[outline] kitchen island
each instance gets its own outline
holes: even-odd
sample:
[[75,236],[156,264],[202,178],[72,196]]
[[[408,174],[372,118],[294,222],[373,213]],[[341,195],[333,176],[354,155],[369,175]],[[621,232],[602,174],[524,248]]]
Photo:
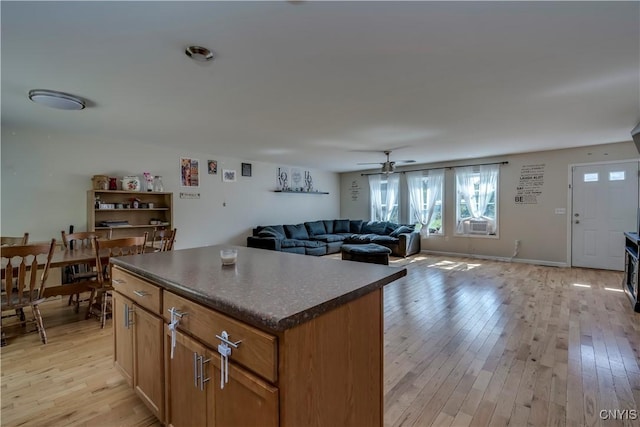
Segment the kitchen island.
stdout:
[[168,425],[266,425],[270,426],[333,425],[382,425],[383,370],[383,328],[382,287],[406,275],[406,269],[239,247],[238,260],[234,266],[221,266],[220,245],[113,259],[114,299],[113,303],[115,364],[160,421]]

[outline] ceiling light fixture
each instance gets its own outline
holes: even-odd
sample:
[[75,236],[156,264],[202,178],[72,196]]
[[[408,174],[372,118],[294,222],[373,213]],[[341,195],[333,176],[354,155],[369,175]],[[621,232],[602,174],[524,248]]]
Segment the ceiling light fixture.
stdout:
[[86,107],[84,100],[76,96],[66,93],[43,89],[33,89],[35,90],[30,90],[28,95],[29,99],[36,103],[53,108],[68,110],[82,110]]
[[198,46],[190,46],[185,50],[185,54],[194,60],[201,62],[205,62],[210,61],[214,59],[214,55],[212,51],[204,47]]

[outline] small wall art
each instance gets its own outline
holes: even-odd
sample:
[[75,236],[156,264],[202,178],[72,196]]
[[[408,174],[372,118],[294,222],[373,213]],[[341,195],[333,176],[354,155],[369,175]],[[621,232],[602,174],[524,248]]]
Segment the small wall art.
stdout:
[[180,158],[181,178],[181,186],[186,187],[199,187],[199,162],[197,159],[187,158]]
[[207,161],[208,167],[208,174],[212,175],[216,175],[218,166],[216,160],[209,160]]
[[242,163],[241,166],[241,175],[245,177],[251,177],[252,175],[252,165],[249,163]]
[[302,177],[302,173],[301,169],[297,168],[291,168],[290,183],[291,188],[296,191],[301,191],[303,186]]
[[236,170],[233,170],[223,169],[222,174],[223,182],[236,182]]
[[277,170],[277,182],[276,180],[277,189],[285,191],[289,189],[290,184],[289,177],[289,168],[279,167]]

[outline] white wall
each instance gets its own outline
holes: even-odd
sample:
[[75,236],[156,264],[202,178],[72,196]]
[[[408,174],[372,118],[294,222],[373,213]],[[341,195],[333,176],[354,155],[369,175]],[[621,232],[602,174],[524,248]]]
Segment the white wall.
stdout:
[[[214,142],[210,153],[184,151],[174,148],[162,148],[149,144],[118,140],[99,140],[88,135],[84,138],[49,133],[3,128],[1,147],[1,213],[0,222],[2,235],[20,235],[27,230],[32,241],[59,238],[60,232],[73,224],[78,232],[86,229],[86,193],[92,187],[91,176],[98,174],[113,176],[140,175],[146,170],[163,177],[165,191],[174,192],[174,221],[178,231],[176,249],[224,243],[244,245],[252,227],[258,225],[290,223],[337,218],[339,214],[339,174],[311,170],[315,188],[331,193],[327,195],[273,193],[276,186],[276,171],[278,166],[293,166],[306,170],[299,165],[280,165],[256,162],[246,159],[227,158],[216,155]],[[197,189],[180,187],[179,157],[197,158],[200,162],[200,185]],[[236,169],[237,183],[222,183],[221,169]],[[207,159],[218,160],[218,175],[207,175]],[[241,162],[252,163],[252,177],[241,177]],[[180,191],[200,192],[200,199],[179,199]]]
[[[508,160],[508,165],[501,166],[499,188],[499,239],[454,236],[455,220],[455,176],[453,170],[445,170],[445,233],[443,237],[435,236],[422,240],[422,250],[507,258],[513,256],[515,239],[522,241],[518,258],[558,265],[567,264],[568,226],[569,165],[573,164],[638,159],[638,152],[633,142],[627,142],[586,147],[521,154],[494,158],[470,159],[458,162],[423,165],[412,165],[403,169],[413,169],[471,164]],[[341,174],[341,218],[369,218],[369,191],[367,177],[358,172]],[[537,204],[517,205],[514,200],[522,165],[545,164],[543,189]],[[401,178],[401,196],[407,201],[406,186]],[[353,200],[352,189],[355,185],[360,188],[357,200]],[[555,208],[567,208],[567,214],[555,214]],[[400,208],[407,209],[406,202]]]

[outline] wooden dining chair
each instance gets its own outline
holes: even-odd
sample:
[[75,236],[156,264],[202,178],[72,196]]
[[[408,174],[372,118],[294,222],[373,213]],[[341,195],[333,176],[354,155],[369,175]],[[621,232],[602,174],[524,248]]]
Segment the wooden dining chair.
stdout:
[[148,243],[147,247],[148,251],[158,252],[171,251],[173,247],[177,231],[177,227],[172,230],[170,229],[162,229],[154,231],[151,238]]
[[113,288],[111,280],[111,268],[110,259],[116,257],[140,254],[144,253],[148,235],[146,231],[143,236],[122,238],[107,240],[101,240],[94,238],[93,242],[96,254],[96,263],[97,279],[95,285],[88,285],[91,289],[91,294],[89,300],[89,305],[86,316],[87,319],[93,315],[99,317],[101,322],[101,328],[104,328],[108,314],[112,313],[108,302]]
[[[93,239],[111,239],[113,229],[109,228],[108,230],[100,230],[89,232],[84,232],[66,233],[63,229],[61,232],[62,242],[65,250],[69,250],[85,248],[93,248]],[[97,274],[93,264],[76,264],[69,267],[66,272],[68,275],[66,280],[72,283],[80,281],[95,279]],[[81,300],[79,294],[69,295],[68,305],[75,303],[74,309],[77,314]]]
[[0,238],[0,246],[7,246],[24,245],[28,245],[29,233],[24,233],[24,235],[20,237],[2,236]]
[[[51,261],[55,248],[55,238],[49,243],[43,244],[8,246],[0,248],[2,263],[2,281],[1,308],[2,312],[12,310],[17,312],[30,306],[33,313],[33,320],[27,321],[21,317],[21,322],[24,327],[28,323],[34,323],[43,343],[48,343],[39,304],[44,301],[43,297]],[[44,268],[39,270],[39,264],[44,263]]]

